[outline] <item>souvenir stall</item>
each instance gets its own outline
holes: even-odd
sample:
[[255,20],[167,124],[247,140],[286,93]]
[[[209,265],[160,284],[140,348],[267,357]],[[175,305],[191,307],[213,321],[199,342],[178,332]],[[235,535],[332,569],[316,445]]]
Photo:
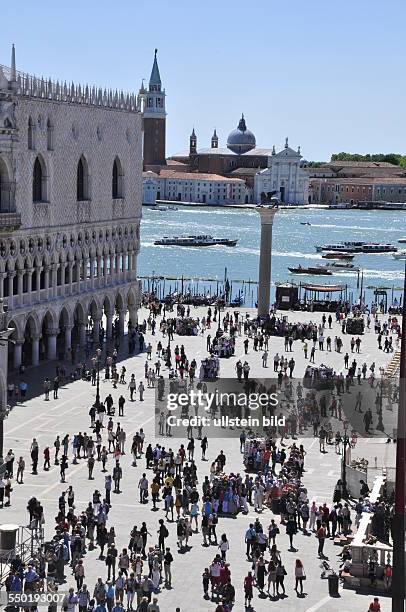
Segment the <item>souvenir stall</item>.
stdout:
[[303,386],[308,389],[322,390],[333,389],[334,387],[334,369],[323,364],[319,366],[308,365],[303,379]]
[[197,320],[191,317],[186,317],[184,318],[176,318],[176,325],[175,330],[178,335],[185,336],[183,335],[190,336],[196,336],[198,333],[198,329]]
[[220,365],[219,358],[215,355],[207,358],[203,360],[202,359],[199,374],[199,380],[215,380],[218,378],[220,370]]

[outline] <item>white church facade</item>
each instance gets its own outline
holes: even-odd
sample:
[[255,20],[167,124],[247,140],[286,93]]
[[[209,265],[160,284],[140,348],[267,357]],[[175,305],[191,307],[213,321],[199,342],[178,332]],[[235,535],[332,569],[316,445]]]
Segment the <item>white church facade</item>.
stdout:
[[0,294],[8,308],[9,326],[13,329],[9,353],[9,367],[36,365],[42,360],[63,357],[86,343],[86,328],[98,340],[101,324],[110,338],[114,329],[121,335],[124,331],[126,314],[135,325],[141,296],[137,272],[137,255],[139,251],[142,189],[142,117],[136,96],[87,86],[70,85],[34,77],[17,71],[13,47],[11,68],[0,67]]
[[301,162],[302,158],[299,147],[296,152],[288,145],[288,141],[286,138],[285,148],[278,152],[273,148],[272,153],[268,158],[268,167],[258,172],[254,177],[254,199],[256,203],[261,203],[264,196],[274,195],[279,198],[281,203],[292,204],[307,204],[308,200],[309,180],[308,175],[303,168]]

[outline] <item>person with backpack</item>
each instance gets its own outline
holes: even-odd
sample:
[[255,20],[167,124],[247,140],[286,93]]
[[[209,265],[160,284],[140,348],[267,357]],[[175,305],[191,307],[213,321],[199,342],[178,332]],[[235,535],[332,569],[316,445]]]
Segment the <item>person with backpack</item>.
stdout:
[[246,551],[246,555],[249,560],[251,556],[251,549],[252,551],[255,543],[256,543],[257,537],[256,531],[253,524],[251,523],[245,535]]

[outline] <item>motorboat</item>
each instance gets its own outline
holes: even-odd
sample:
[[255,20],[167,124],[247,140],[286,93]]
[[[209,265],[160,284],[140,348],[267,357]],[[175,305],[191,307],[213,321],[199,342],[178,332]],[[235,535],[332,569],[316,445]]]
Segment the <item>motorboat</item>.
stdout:
[[216,238],[209,235],[184,235],[180,236],[169,237],[165,236],[161,239],[155,241],[154,244],[161,246],[178,246],[197,247],[218,246],[216,245],[235,247],[238,241],[237,239],[221,238]]
[[366,243],[362,248],[362,252],[365,253],[371,254],[376,253],[383,253],[396,252],[398,248],[392,245],[393,244],[376,243]]
[[311,223],[309,222],[300,222],[301,225],[304,225],[311,226]]
[[406,243],[406,237],[403,237],[398,239],[398,243]]
[[357,253],[362,252],[364,245],[368,243],[359,241],[348,241],[334,244],[316,245],[316,252],[327,251]]
[[392,256],[396,259],[400,260],[401,259],[406,259],[406,249],[401,249],[403,250],[398,250],[398,251],[393,253]]
[[322,255],[322,258],[327,259],[349,260],[351,260],[354,258],[354,254],[353,254],[346,252],[327,252]]
[[296,267],[288,267],[288,270],[292,273],[296,274],[319,275],[332,275],[332,271],[326,266],[303,267],[300,265]]
[[345,269],[350,270],[357,271],[360,269],[353,264],[354,263],[338,262],[333,262],[327,266],[336,269]]

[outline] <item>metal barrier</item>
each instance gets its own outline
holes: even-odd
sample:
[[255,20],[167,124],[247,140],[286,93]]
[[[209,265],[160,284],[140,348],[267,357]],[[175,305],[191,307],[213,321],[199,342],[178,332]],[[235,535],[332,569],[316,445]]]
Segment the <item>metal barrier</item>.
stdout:
[[44,530],[42,526],[37,529],[31,529],[24,526],[20,526],[17,533],[16,544],[15,548],[8,552],[0,556],[0,589],[4,587],[6,580],[10,573],[13,560],[18,556],[23,563],[27,563],[42,546],[44,542]]

